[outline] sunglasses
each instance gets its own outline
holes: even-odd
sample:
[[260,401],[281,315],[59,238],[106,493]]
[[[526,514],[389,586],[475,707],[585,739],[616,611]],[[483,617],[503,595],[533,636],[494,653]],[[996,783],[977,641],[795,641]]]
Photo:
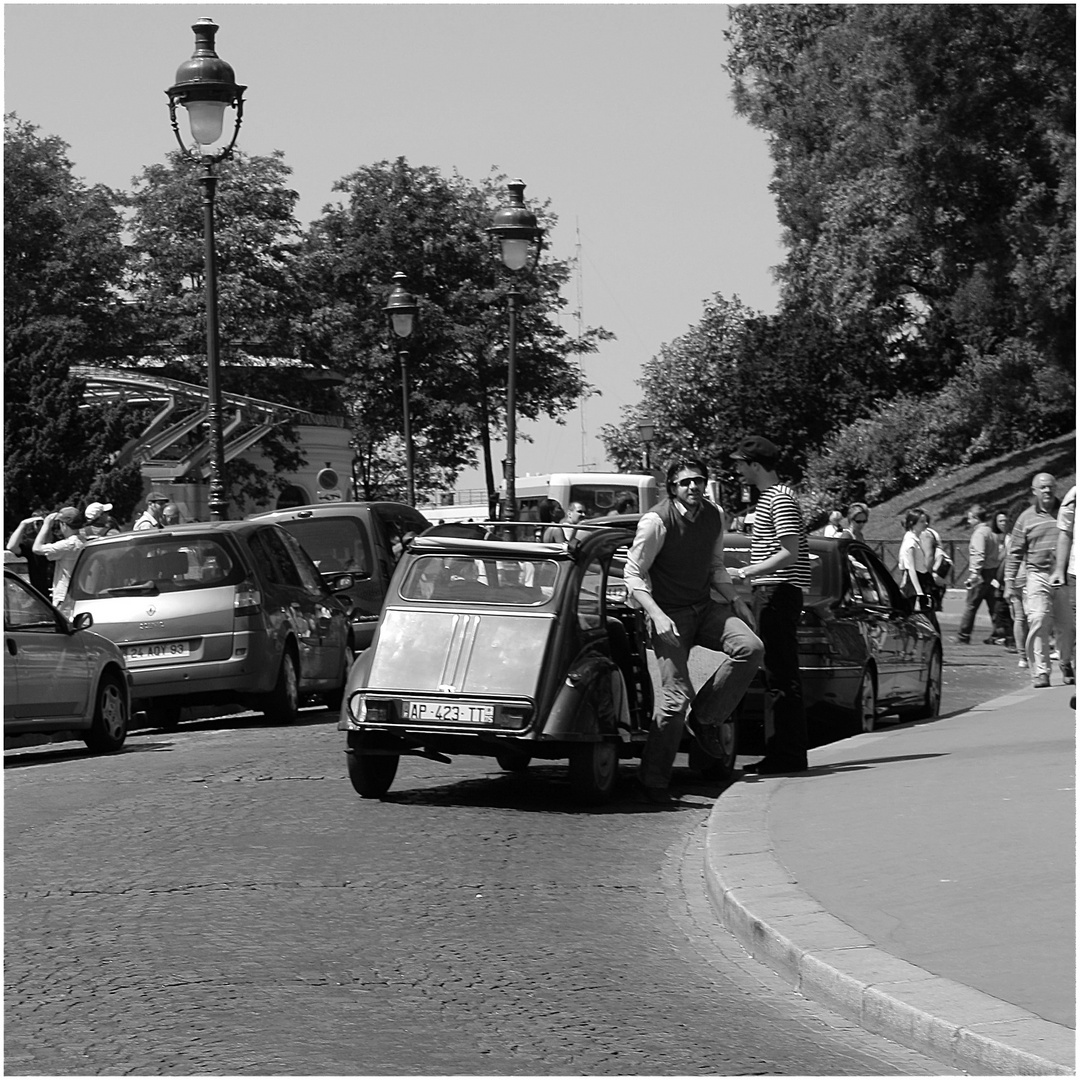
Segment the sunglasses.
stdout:
[[682,478],[675,481],[676,485],[680,487],[687,487],[693,484],[698,484],[705,485],[706,479],[701,476],[691,476]]
[[867,517],[859,517],[851,519],[854,523],[863,524],[867,523],[868,519]]

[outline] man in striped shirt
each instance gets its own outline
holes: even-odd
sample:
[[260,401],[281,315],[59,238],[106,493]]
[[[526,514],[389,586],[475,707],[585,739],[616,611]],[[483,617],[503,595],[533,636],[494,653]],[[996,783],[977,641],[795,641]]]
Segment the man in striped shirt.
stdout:
[[803,606],[803,594],[810,586],[809,545],[801,511],[793,489],[780,482],[776,469],[780,454],[775,444],[759,435],[743,439],[732,455],[744,484],[756,486],[761,492],[755,508],[750,564],[736,571],[734,577],[750,581],[753,588],[753,610],[764,649],[764,664],[770,689],[780,693],[773,707],[774,731],[766,740],[764,759],[748,769],[763,774],[797,772],[807,769],[808,738],[798,654],[797,630]]
[[[1010,537],[1008,557],[1005,570],[1006,595],[1022,595],[1029,626],[1025,647],[1035,689],[1051,686],[1050,633],[1054,629],[1065,638],[1065,650],[1061,650],[1063,682],[1072,682],[1074,677],[1071,659],[1071,642],[1074,632],[1067,594],[1063,589],[1052,584],[1059,530],[1055,513],[1055,479],[1050,473],[1040,472],[1034,476],[1032,483],[1033,504],[1018,516]],[[1017,579],[1021,563],[1026,564],[1026,580]]]

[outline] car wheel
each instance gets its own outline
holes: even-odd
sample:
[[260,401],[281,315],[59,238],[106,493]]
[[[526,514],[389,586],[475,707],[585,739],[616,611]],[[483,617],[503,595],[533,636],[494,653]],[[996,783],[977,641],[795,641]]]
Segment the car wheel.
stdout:
[[922,720],[937,718],[940,714],[942,694],[943,664],[940,648],[934,648],[928,667],[927,684],[924,699],[922,703],[910,709],[902,710],[901,714],[904,719]]
[[613,794],[618,773],[618,746],[612,741],[573,744],[569,756],[569,772],[571,785],[578,797],[592,804],[601,804]]
[[129,700],[118,676],[106,674],[98,687],[95,711],[92,726],[84,738],[86,746],[94,752],[112,752],[121,748],[126,738],[129,719]]
[[867,733],[875,730],[877,715],[877,697],[875,677],[872,669],[868,667],[864,670],[854,704],[852,729],[853,733]]
[[144,710],[148,723],[153,727],[159,728],[165,731],[176,731],[179,726],[181,707],[180,703],[172,699],[163,698],[153,700],[147,703]]
[[706,780],[719,780],[728,778],[734,773],[738,739],[738,719],[736,710],[720,725],[703,726],[691,741],[688,751],[689,766]]
[[346,644],[344,651],[344,671],[341,686],[335,690],[329,691],[322,695],[322,700],[326,707],[335,711],[340,710],[343,701],[345,689],[347,685],[350,672],[356,657],[351,645]]
[[262,711],[267,720],[280,724],[291,724],[297,719],[299,710],[299,682],[295,657],[288,648],[283,655],[277,681],[273,691],[264,699]]
[[510,772],[522,772],[527,769],[531,761],[531,755],[523,751],[510,748],[496,750],[495,758],[498,764],[503,770]]
[[348,773],[354,790],[363,798],[382,798],[392,785],[400,760],[398,755],[364,754],[356,749],[347,753]]

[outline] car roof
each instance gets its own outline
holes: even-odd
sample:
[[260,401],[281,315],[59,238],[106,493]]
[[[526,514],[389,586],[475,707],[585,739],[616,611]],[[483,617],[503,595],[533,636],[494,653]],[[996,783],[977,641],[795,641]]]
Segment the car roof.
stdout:
[[268,511],[262,511],[247,515],[247,520],[275,520],[285,517],[301,516],[306,517],[329,516],[340,513],[344,510],[368,509],[372,510],[385,509],[397,511],[406,509],[421,517],[423,516],[420,511],[406,503],[385,500],[375,501],[339,501],[314,503]]
[[223,532],[245,534],[253,531],[257,528],[276,524],[272,522],[254,522],[246,520],[215,522],[188,522],[159,529],[147,529],[114,534],[95,538],[87,542],[87,546],[95,547],[138,540],[147,542],[173,537],[184,537],[213,534],[215,532]]

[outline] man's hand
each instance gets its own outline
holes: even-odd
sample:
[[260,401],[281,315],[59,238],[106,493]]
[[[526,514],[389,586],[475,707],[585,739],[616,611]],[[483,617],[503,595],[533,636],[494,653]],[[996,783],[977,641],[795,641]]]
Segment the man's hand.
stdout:
[[655,635],[670,646],[679,644],[679,634],[675,622],[661,610],[650,616]]
[[1065,573],[1056,569],[1049,578],[1049,583],[1052,587],[1057,586],[1062,586],[1066,584],[1066,580]]
[[752,612],[748,604],[741,597],[736,597],[732,606],[737,616],[743,621],[752,629],[756,631],[756,621]]

